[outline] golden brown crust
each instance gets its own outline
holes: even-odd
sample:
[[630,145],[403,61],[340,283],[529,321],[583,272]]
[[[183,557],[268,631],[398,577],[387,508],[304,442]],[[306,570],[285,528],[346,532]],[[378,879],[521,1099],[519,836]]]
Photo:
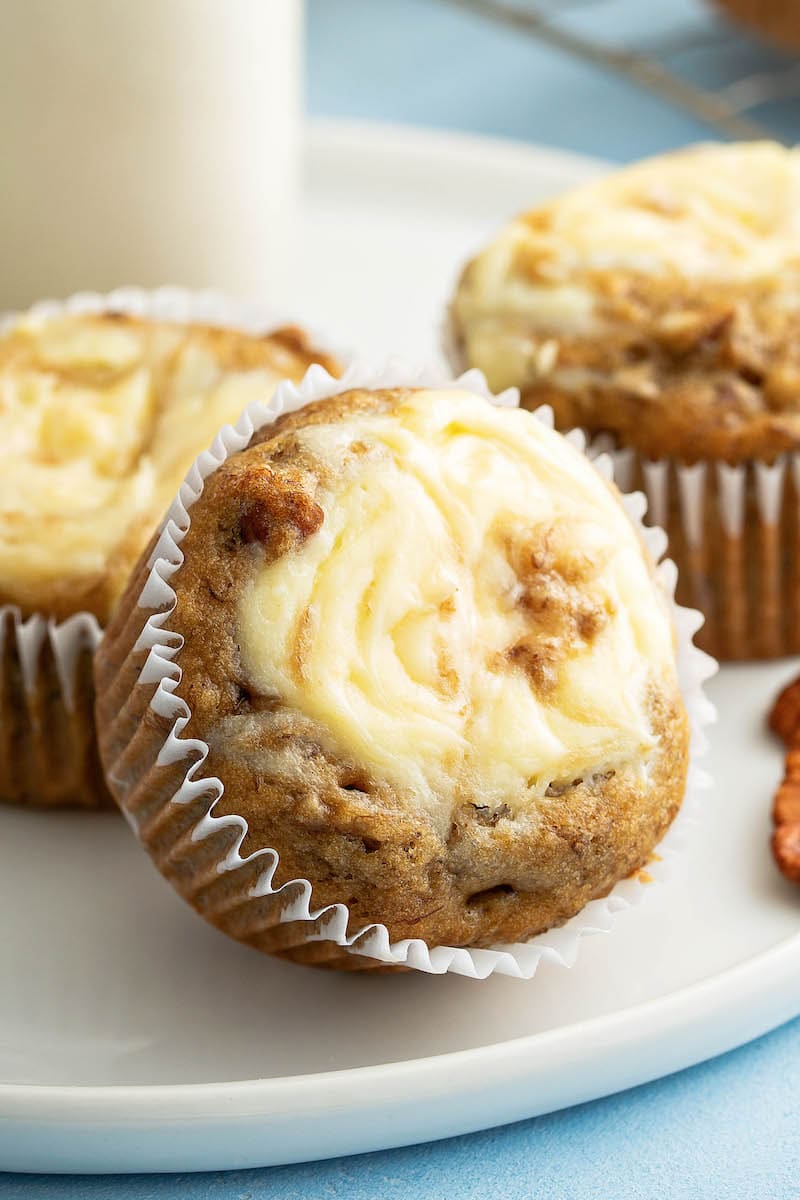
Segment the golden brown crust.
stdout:
[[[532,363],[546,347],[548,368],[516,380],[525,408],[552,405],[558,430],[580,427],[592,434],[611,433],[622,446],[631,446],[648,459],[671,457],[690,463],[706,458],[736,464],[758,457],[771,462],[783,452],[800,450],[800,312],[778,298],[778,284],[712,285],[612,271],[583,273],[581,280],[597,303],[598,328],[588,336],[533,330],[520,321],[518,331],[529,343]],[[464,332],[454,311],[454,333],[459,351],[464,356]],[[468,266],[461,287],[469,280]]]
[[[660,741],[643,778],[638,769],[606,770],[549,791],[541,804],[515,816],[507,805],[491,808],[479,792],[463,795],[448,828],[443,832],[413,798],[398,792],[359,761],[340,758],[327,745],[324,729],[274,696],[256,695],[243,671],[236,634],[236,602],[243,586],[267,559],[286,552],[313,533],[318,517],[316,499],[320,466],[302,454],[292,432],[305,422],[339,420],[364,409],[386,411],[403,394],[354,392],[285,417],[244,452],[233,456],[208,479],[182,544],[184,564],[170,580],[179,600],[168,626],[184,640],[177,659],[183,673],[178,692],[193,714],[183,736],[203,739],[211,749],[201,774],[222,778],[225,790],[213,813],[243,816],[249,826],[242,855],[272,846],[280,855],[275,884],[308,877],[313,885],[313,908],[338,902],[350,906],[350,933],[373,921],[387,925],[392,939],[419,937],[430,943],[478,946],[524,939],[563,921],[644,864],[681,805],[687,769],[688,735],[685,711],[673,681],[653,680],[648,701],[653,729]],[[305,961],[319,961],[303,944],[308,930],[276,925],[274,906],[260,905],[250,895],[259,861],[222,876],[200,865],[198,845],[187,832],[203,810],[201,802],[180,811],[167,800],[185,766],[148,770],[166,730],[146,707],[147,695],[133,695],[121,713],[124,680],[136,678],[131,650],[145,614],[137,616],[131,601],[143,584],[141,566],[109,629],[97,659],[98,715],[103,760],[118,799],[138,823],[143,841],[170,882],[213,924],[256,947]],[[222,831],[201,843],[206,864],[224,847]],[[262,536],[253,539],[253,507]]]
[[[775,302],[770,288],[692,288],[628,274],[593,280],[594,293],[601,297],[601,315],[606,328],[591,339],[559,337],[557,363],[550,377],[523,386],[523,403],[532,409],[543,403],[553,405],[558,429],[581,427],[594,434],[608,432],[649,459],[672,457],[691,463],[705,458],[735,464],[757,457],[772,461],[783,452],[800,450],[800,313]],[[591,372],[585,383],[559,387],[558,373]]]

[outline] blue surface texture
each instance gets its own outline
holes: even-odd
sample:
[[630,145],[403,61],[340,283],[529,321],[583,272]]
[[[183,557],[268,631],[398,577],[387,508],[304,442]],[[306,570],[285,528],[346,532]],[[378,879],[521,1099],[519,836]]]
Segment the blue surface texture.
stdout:
[[[716,1061],[615,1097],[542,1118],[450,1141],[354,1158],[278,1169],[188,1176],[82,1177],[0,1176],[1,1200],[165,1200],[174,1196],[195,1200],[320,1200],[339,1197],[355,1200],[675,1200],[800,1200],[800,1020]],[[624,160],[708,135],[696,121],[606,74],[440,0],[308,0],[308,106],[313,115],[368,117],[510,136]],[[604,36],[637,22],[646,38],[666,22],[678,24],[699,7],[685,0],[660,5],[633,0],[605,0]],[[712,84],[732,69],[744,74],[765,68],[775,56],[733,37],[723,57],[700,49],[692,51],[684,69],[698,81]],[[569,20],[579,29],[592,19],[592,3],[571,3]],[[789,129],[793,113],[776,109],[775,129]]]
[[[527,140],[621,161],[629,160],[713,135],[709,127],[664,100],[599,67],[552,48],[527,35],[464,10],[450,0],[308,0],[308,106],[313,115],[361,117],[429,125]],[[710,92],[738,79],[787,70],[791,61],[720,23],[711,6],[697,0],[544,0],[533,7],[561,13],[560,22],[582,37],[612,45],[622,43],[656,55],[674,74]],[[795,141],[800,130],[800,104],[795,100],[761,106],[751,114],[785,141]]]

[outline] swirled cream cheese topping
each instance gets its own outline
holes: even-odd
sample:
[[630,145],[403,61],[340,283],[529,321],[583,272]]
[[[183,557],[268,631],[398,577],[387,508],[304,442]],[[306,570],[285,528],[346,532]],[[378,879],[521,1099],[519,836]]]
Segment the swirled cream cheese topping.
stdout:
[[[623,274],[670,282],[678,294],[684,287],[766,284],[774,293],[774,303],[796,307],[800,280],[800,152],[767,142],[732,145],[704,145],[651,159],[588,183],[513,220],[467,267],[454,301],[454,315],[470,364],[480,367],[496,390],[551,371],[556,359],[546,348],[541,362],[541,338],[604,334],[603,299],[615,293],[614,277]],[[636,304],[647,306],[647,292],[635,297]]]
[[636,534],[614,493],[584,457],[525,411],[497,408],[470,393],[443,390],[406,392],[391,412],[362,414],[327,424],[302,427],[293,436],[322,468],[315,500],[325,514],[320,526],[299,548],[261,566],[239,600],[239,635],[244,676],[261,694],[274,697],[316,722],[335,754],[368,766],[379,777],[412,791],[434,811],[449,811],[476,776],[488,804],[543,796],[549,787],[630,764],[643,766],[654,744],[648,709],[648,688],[665,675],[674,679],[673,635],[668,610]]
[[23,320],[0,340],[0,602],[11,601],[33,609],[45,607],[51,591],[91,592],[108,571],[111,558],[121,545],[129,543],[120,583],[199,452],[208,445],[221,425],[236,419],[252,398],[267,399],[280,377],[303,374],[290,354],[279,345],[270,347],[268,356],[254,339],[242,339],[261,356],[261,364],[226,365],[217,350],[233,334],[193,327],[86,316]]

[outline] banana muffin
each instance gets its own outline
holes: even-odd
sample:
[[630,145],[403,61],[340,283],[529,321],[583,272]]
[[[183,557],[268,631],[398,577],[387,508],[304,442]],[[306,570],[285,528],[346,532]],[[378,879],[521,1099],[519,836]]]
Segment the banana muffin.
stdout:
[[[278,418],[210,474],[193,504],[162,616],[142,635],[156,604],[151,557],[142,559],[97,656],[98,724],[102,758],[115,796],[163,874],[207,920],[243,942],[300,960],[363,967],[369,963],[285,914],[300,879],[310,881],[312,906],[347,905],[351,937],[374,922],[386,925],[391,938],[470,947],[524,939],[563,922],[645,863],[682,804],[687,770],[688,727],[676,675],[674,634],[668,604],[643,546],[612,488],[576,449],[530,414],[457,389],[352,390]],[[155,636],[172,650],[175,693],[188,762],[154,696],[153,676],[143,666]],[[237,868],[230,865],[231,845],[247,825]]]
[[797,495],[793,474],[800,441],[800,152],[769,143],[701,146],[650,160],[589,183],[516,219],[465,268],[452,305],[452,328],[458,360],[482,368],[493,388],[519,385],[525,406],[552,405],[560,430],[579,426],[594,434],[606,434],[631,457],[632,481],[647,489],[655,522],[668,526],[671,555],[680,567],[680,601],[702,609],[707,619],[700,643],[720,658],[764,657],[800,649],[800,566],[796,549]]
[[90,656],[134,565],[195,456],[256,396],[267,398],[280,378],[301,378],[310,362],[331,361],[311,348],[300,330],[288,327],[261,338],[210,326],[169,324],[109,313],[21,318],[0,336],[0,799],[33,804],[97,805],[107,800],[94,745]]

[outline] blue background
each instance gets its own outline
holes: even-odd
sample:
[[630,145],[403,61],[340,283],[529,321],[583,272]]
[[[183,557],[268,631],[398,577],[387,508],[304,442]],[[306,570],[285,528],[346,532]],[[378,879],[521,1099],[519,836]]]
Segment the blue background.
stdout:
[[[89,1177],[0,1176],[0,1196],[23,1200],[155,1200],[179,1196],[194,1200],[312,1200],[343,1197],[354,1200],[482,1200],[496,1196],[508,1200],[707,1200],[798,1200],[800,1196],[800,1020],[739,1051],[680,1074],[602,1101],[501,1129],[439,1143],[361,1157],[279,1169],[185,1176]],[[308,106],[313,115],[364,117],[440,126],[532,140],[622,161],[708,135],[708,130],[689,117],[624,82],[438,0],[308,0]],[[659,4],[637,0],[598,0],[570,5],[566,18],[573,28],[609,39],[632,29],[646,46],[671,29],[708,27],[711,19],[691,0]],[[780,57],[733,34],[712,46],[674,54],[672,64],[693,81],[716,87],[735,77],[780,65]],[[757,114],[787,141],[797,136],[799,105],[783,103]]]

